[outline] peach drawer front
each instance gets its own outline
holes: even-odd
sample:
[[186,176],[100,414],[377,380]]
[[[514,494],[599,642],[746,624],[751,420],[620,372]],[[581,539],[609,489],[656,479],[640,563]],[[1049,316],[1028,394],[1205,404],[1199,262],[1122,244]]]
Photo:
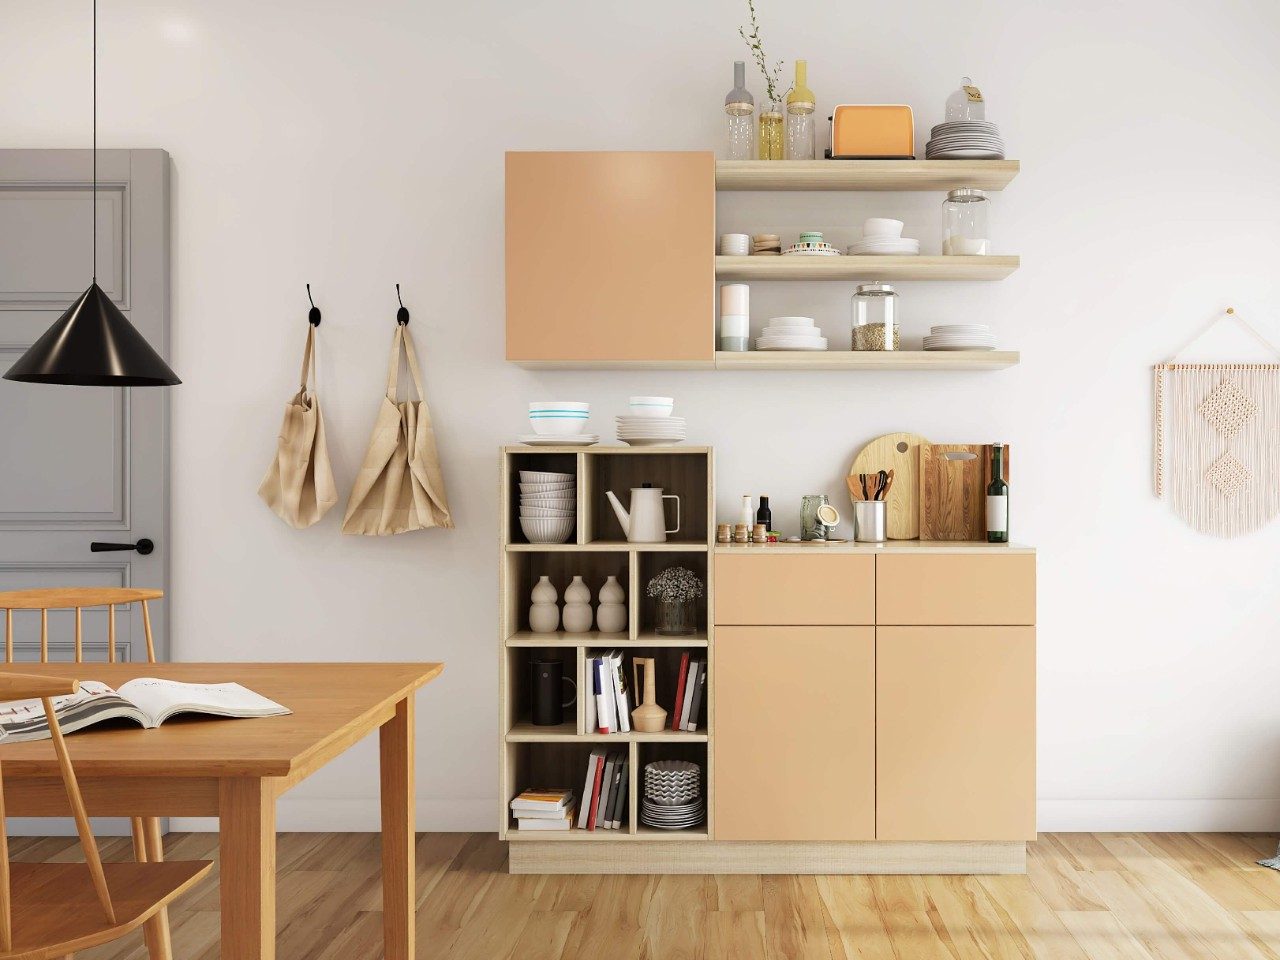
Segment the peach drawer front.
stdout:
[[1030,627],[965,627],[877,627],[876,632],[876,737],[877,841],[1011,841],[1035,839],[1035,630]]
[[715,840],[775,842],[873,840],[875,828],[875,670],[874,629],[870,627],[726,627],[717,633],[714,673],[716,713],[715,751]]
[[1035,625],[1035,554],[1018,554],[1001,556],[951,555],[909,556],[880,555],[876,559],[876,623],[890,625]]
[[785,555],[771,556],[721,556],[715,560],[715,623],[750,625],[870,625],[874,623],[875,602],[874,557],[842,555],[822,556]]

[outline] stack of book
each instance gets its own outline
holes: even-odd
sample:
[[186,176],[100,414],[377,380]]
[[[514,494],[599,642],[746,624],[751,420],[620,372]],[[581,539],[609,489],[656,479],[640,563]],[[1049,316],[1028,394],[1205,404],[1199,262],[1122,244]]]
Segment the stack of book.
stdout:
[[525,790],[510,802],[510,807],[513,815],[517,820],[518,829],[524,831],[565,831],[571,828],[576,807],[572,791],[564,788],[533,788]]
[[707,662],[704,658],[691,660],[689,653],[683,653],[678,676],[674,708],[671,712],[671,730],[676,731],[696,732],[704,698],[707,678]]
[[601,747],[592,750],[588,762],[582,795],[584,799],[578,814],[577,827],[591,831],[598,829],[624,829],[628,821],[627,808],[627,796],[629,788],[629,762],[627,750],[612,750]]
[[617,733],[629,733],[631,729],[629,687],[623,665],[623,652],[619,650],[609,650],[591,656],[587,663],[587,680],[591,685],[591,694],[585,698],[586,714],[586,729],[604,734]]

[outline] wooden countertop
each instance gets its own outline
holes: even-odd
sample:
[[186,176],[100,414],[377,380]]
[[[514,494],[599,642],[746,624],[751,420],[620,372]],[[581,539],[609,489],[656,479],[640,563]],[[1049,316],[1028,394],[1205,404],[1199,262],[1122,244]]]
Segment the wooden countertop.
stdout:
[[883,543],[810,541],[806,542],[782,542],[766,544],[715,544],[715,554],[740,554],[765,555],[830,553],[845,554],[895,554],[918,555],[943,554],[1035,554],[1035,547],[1016,543],[996,544],[977,541],[943,541],[891,540]]

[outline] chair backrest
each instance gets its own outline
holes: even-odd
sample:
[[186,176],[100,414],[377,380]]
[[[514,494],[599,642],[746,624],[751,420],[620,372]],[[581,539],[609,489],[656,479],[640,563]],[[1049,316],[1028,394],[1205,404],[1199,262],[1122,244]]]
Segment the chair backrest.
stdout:
[[50,610],[75,609],[75,663],[83,663],[83,642],[82,609],[106,606],[108,610],[108,662],[115,662],[116,639],[115,614],[117,605],[141,602],[148,661],[154,663],[156,659],[148,602],[163,598],[163,591],[154,589],[92,587],[94,588],[46,588],[0,592],[0,609],[5,611],[5,663],[14,663],[14,610],[40,610],[40,662],[47,664],[49,643],[48,614]]
[[[0,702],[25,699],[41,699],[62,778],[93,884],[108,922],[115,923],[116,919],[106,882],[99,851],[90,827],[88,817],[52,702],[53,697],[77,693],[80,681],[72,679],[0,672]],[[13,937],[10,885],[10,873],[3,793],[3,766],[0,762],[0,946],[6,951],[11,950]]]

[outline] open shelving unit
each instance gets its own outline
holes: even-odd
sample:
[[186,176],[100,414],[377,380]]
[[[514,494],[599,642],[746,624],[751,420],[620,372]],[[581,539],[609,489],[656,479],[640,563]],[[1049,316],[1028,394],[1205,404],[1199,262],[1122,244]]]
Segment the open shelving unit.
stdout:
[[1019,162],[1015,160],[896,160],[728,161],[718,160],[715,165],[716,189],[722,191],[945,191],[967,186],[992,191],[1002,190],[1019,173]]
[[870,371],[937,370],[971,371],[1002,369],[1016,365],[1020,359],[1017,351],[892,351],[886,352],[829,350],[825,351],[773,351],[717,352],[715,363],[719,370],[865,370]]
[[[713,835],[712,791],[714,642],[711,623],[714,529],[713,451],[703,446],[657,446],[530,447],[517,444],[501,449],[501,519],[499,691],[501,838],[524,843],[707,840]],[[530,672],[534,658],[558,658],[579,692],[586,690],[587,661],[597,650],[622,649],[628,679],[634,655],[656,658],[658,702],[670,712],[674,693],[672,678],[683,652],[706,658],[709,672],[702,723],[696,732],[665,730],[651,733],[607,734],[586,730],[583,698],[577,695],[557,726],[537,726],[530,719]],[[628,813],[620,830],[570,831],[520,833],[511,817],[508,802],[524,788],[562,786],[580,794],[589,752],[603,744],[629,753]],[[592,607],[607,576],[616,575],[626,595],[628,626],[624,633],[534,633],[529,627],[530,590],[543,574],[551,579],[561,597],[574,576],[582,576],[592,592]],[[637,821],[642,764],[657,759],[693,759],[700,763],[708,818],[702,827],[676,831],[649,829]],[[576,519],[571,541],[561,544],[528,543],[519,527],[519,470],[571,472],[576,480]],[[691,636],[662,636],[655,631],[654,603],[643,595],[647,580],[670,564],[691,567],[702,579],[706,588],[700,601],[698,630]],[[680,530],[664,543],[628,543],[604,493],[611,489],[629,507],[629,490],[646,482],[681,497]]]

